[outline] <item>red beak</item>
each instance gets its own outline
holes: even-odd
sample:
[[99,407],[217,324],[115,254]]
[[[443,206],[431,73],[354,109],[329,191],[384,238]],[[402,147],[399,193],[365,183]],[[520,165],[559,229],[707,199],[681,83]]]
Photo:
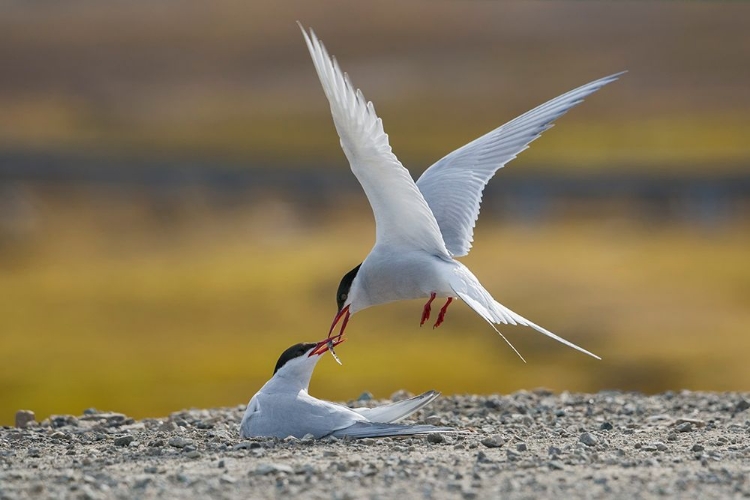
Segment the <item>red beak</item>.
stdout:
[[337,346],[346,340],[346,339],[340,336],[332,338],[328,338],[319,342],[314,349],[310,352],[309,357],[316,355],[320,356],[326,352],[330,349]]
[[333,331],[340,319],[344,316],[344,320],[342,324],[341,330],[338,337],[341,337],[348,322],[350,314],[349,311],[349,305],[347,305],[338,312],[334,318],[333,322],[329,331],[328,338],[330,338]]

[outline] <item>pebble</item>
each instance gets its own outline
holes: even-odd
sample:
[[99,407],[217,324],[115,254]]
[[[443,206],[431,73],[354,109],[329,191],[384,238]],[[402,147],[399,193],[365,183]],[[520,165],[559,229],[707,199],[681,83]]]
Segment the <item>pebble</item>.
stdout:
[[135,440],[134,436],[130,435],[124,435],[126,436],[115,437],[114,442],[115,446],[123,447],[127,446]]
[[408,399],[414,397],[414,394],[405,390],[400,390],[393,393],[390,398],[392,402],[397,402]]
[[430,433],[427,437],[427,442],[434,444],[438,444],[443,443],[446,441],[444,436],[440,433]]
[[600,441],[595,436],[588,432],[584,432],[584,433],[580,435],[579,440],[582,443],[588,446],[595,446]]
[[285,464],[277,463],[264,463],[257,466],[254,472],[257,475],[265,475],[275,473],[281,473],[292,474],[293,472],[292,467]]
[[[402,498],[543,498],[606,498],[661,497],[694,500],[701,498],[750,497],[747,464],[750,412],[736,413],[738,402],[750,399],[747,393],[678,393],[650,396],[614,391],[591,394],[566,393],[564,397],[542,392],[521,391],[511,395],[439,397],[429,408],[429,416],[421,421],[456,427],[463,433],[361,440],[329,439],[238,439],[238,426],[244,412],[235,407],[175,412],[170,418],[133,421],[128,416],[91,410],[79,417],[61,415],[27,427],[0,427],[0,498],[98,498],[251,498],[266,490],[271,496],[346,499],[398,495]],[[597,441],[595,447],[586,443],[585,433]],[[684,424],[692,427],[692,431],[678,431]],[[565,415],[554,416],[562,408]]]
[[28,410],[20,410],[16,412],[15,419],[15,427],[22,429],[28,426],[32,423],[36,423],[35,418],[35,412]]
[[168,444],[173,447],[179,448],[183,448],[187,446],[192,444],[192,441],[184,438],[180,436],[175,436],[177,437],[173,437],[168,440]]
[[489,448],[497,448],[502,447],[505,443],[505,439],[500,435],[494,435],[485,438],[481,440],[481,444]]
[[370,401],[374,399],[372,393],[365,391],[357,398],[357,401],[363,402],[368,401]]
[[693,424],[690,422],[683,422],[676,426],[675,429],[678,432],[691,432],[693,429]]
[[564,464],[559,460],[550,460],[548,463],[548,467],[553,470],[564,470],[565,468]]

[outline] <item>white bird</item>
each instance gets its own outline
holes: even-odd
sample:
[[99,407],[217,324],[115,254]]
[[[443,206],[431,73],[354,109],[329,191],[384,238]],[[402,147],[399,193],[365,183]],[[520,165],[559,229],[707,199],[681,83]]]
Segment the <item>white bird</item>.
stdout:
[[373,408],[353,408],[315,398],[307,394],[312,373],[321,355],[343,341],[342,336],[315,343],[302,343],[294,345],[282,353],[276,365],[273,376],[250,400],[240,426],[241,438],[258,437],[274,437],[283,438],[290,436],[301,438],[309,434],[318,439],[326,436],[360,438],[410,435],[454,431],[450,428],[427,425],[408,425],[395,423],[410,415],[435,400],[440,394],[434,390],[410,399]]
[[497,302],[467,267],[454,258],[468,255],[473,239],[473,229],[479,213],[483,189],[495,172],[515,157],[552,125],[553,121],[594,92],[617,79],[622,73],[599,79],[559,96],[499,127],[442,158],[425,171],[416,183],[391,150],[387,136],[371,102],[366,101],[361,91],[357,90],[311,29],[309,35],[300,25],[316,70],[329,103],[342,148],[372,207],[376,224],[376,243],[365,260],[342,278],[337,293],[337,311],[328,336],[343,317],[340,336],[344,331],[350,315],[369,307],[398,300],[429,298],[422,311],[421,325],[429,318],[432,301],[437,297],[448,298],[439,313],[435,327],[442,323],[448,306],[454,298],[459,298],[496,329],[495,324],[518,324],[531,327],[545,335],[595,358],[599,357],[537,325]]

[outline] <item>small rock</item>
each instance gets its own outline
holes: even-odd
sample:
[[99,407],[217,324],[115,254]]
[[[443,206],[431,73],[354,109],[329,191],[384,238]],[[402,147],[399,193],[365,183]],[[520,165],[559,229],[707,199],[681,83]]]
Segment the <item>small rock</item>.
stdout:
[[414,396],[413,393],[411,393],[405,390],[399,390],[392,394],[390,398],[393,402],[396,402],[408,399]]
[[221,483],[230,484],[235,484],[237,480],[233,477],[225,474],[220,477],[220,481]]
[[431,425],[439,426],[444,424],[441,417],[434,415],[433,415],[426,417],[424,420],[426,424]]
[[171,421],[167,421],[162,424],[161,425],[158,430],[161,432],[172,432],[178,429],[177,425],[173,422]]
[[369,401],[373,400],[373,396],[370,392],[364,391],[357,399],[357,401]]
[[703,445],[696,443],[692,446],[691,451],[696,452],[701,452],[705,449]]
[[604,422],[600,425],[600,429],[603,430],[611,430],[613,429],[613,425],[609,422]]
[[35,412],[28,410],[20,410],[16,412],[15,419],[15,426],[18,428],[26,428],[31,422],[35,422]]
[[445,442],[445,438],[442,434],[438,433],[429,433],[427,437],[427,441],[428,443],[437,444],[443,443]]
[[683,422],[676,426],[675,430],[678,432],[691,432],[693,429],[693,424],[690,422]]
[[218,468],[226,468],[226,465],[224,460],[220,460],[217,465]]
[[186,439],[180,436],[176,436],[178,437],[173,437],[169,439],[168,444],[171,446],[178,448],[183,448],[187,446],[192,444],[192,441]]
[[38,448],[29,448],[27,451],[27,456],[29,457],[33,457],[37,458],[41,456],[41,452],[40,451]]
[[99,413],[99,411],[95,408],[88,408],[83,411],[84,416],[85,415],[95,415]]
[[115,438],[114,442],[115,446],[123,447],[127,446],[134,441],[134,437],[130,435],[124,435],[126,436],[122,436]]
[[561,461],[557,460],[550,460],[548,463],[548,467],[553,470],[564,470],[565,468],[564,464]]
[[483,451],[479,451],[476,456],[476,461],[480,463],[490,463],[492,462]]
[[589,432],[585,432],[579,437],[579,441],[584,444],[588,446],[594,446],[599,443],[598,438],[597,438]]
[[265,463],[257,466],[253,474],[260,475],[265,475],[273,473],[280,473],[293,474],[293,469],[289,466],[284,464],[272,463]]
[[200,457],[201,456],[200,452],[196,450],[193,450],[186,453],[186,456],[191,459],[196,459]]
[[262,447],[262,446],[259,442],[255,441],[244,441],[233,445],[232,450],[235,451],[243,449],[257,449]]
[[517,452],[518,451],[520,452],[527,451],[528,448],[526,444],[527,443],[521,442],[516,445]]
[[506,451],[507,459],[510,461],[514,461],[519,459],[520,458],[520,454],[513,450],[509,449],[507,450]]
[[735,407],[734,412],[737,413],[747,410],[750,406],[750,402],[749,402],[743,398],[741,398],[737,403]]
[[59,431],[57,431],[50,435],[51,440],[52,439],[58,439],[69,440],[70,438],[68,435],[63,432]]
[[657,441],[652,444],[655,446],[658,451],[665,451],[668,449],[665,443],[658,441]]
[[499,435],[494,435],[483,439],[480,443],[489,448],[498,448],[504,445],[505,441],[503,437]]

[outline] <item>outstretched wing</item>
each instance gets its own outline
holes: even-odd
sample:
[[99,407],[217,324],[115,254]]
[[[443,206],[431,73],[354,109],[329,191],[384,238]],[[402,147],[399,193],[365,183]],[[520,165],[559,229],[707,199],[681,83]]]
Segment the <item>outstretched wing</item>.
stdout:
[[439,392],[432,390],[409,399],[373,408],[354,408],[353,410],[368,419],[369,421],[379,423],[395,423],[405,418],[434,401],[440,394]]
[[325,94],[329,101],[335,127],[340,137],[340,142],[354,174],[362,186],[371,205],[376,223],[376,244],[409,249],[420,249],[436,254],[448,256],[438,225],[428,205],[411,176],[392,152],[381,119],[377,117],[372,103],[366,101],[361,91],[355,90],[347,75],[341,71],[335,59],[331,58],[311,29],[309,34],[300,25]]
[[480,209],[480,204],[484,187],[497,171],[523,151],[546,130],[553,126],[552,122],[581,102],[584,98],[617,79],[622,73],[618,73],[589,83],[553,99],[541,105],[447,155],[427,169],[418,180],[416,184],[427,202],[440,228],[445,245],[454,257],[468,255],[473,239],[473,231]]

